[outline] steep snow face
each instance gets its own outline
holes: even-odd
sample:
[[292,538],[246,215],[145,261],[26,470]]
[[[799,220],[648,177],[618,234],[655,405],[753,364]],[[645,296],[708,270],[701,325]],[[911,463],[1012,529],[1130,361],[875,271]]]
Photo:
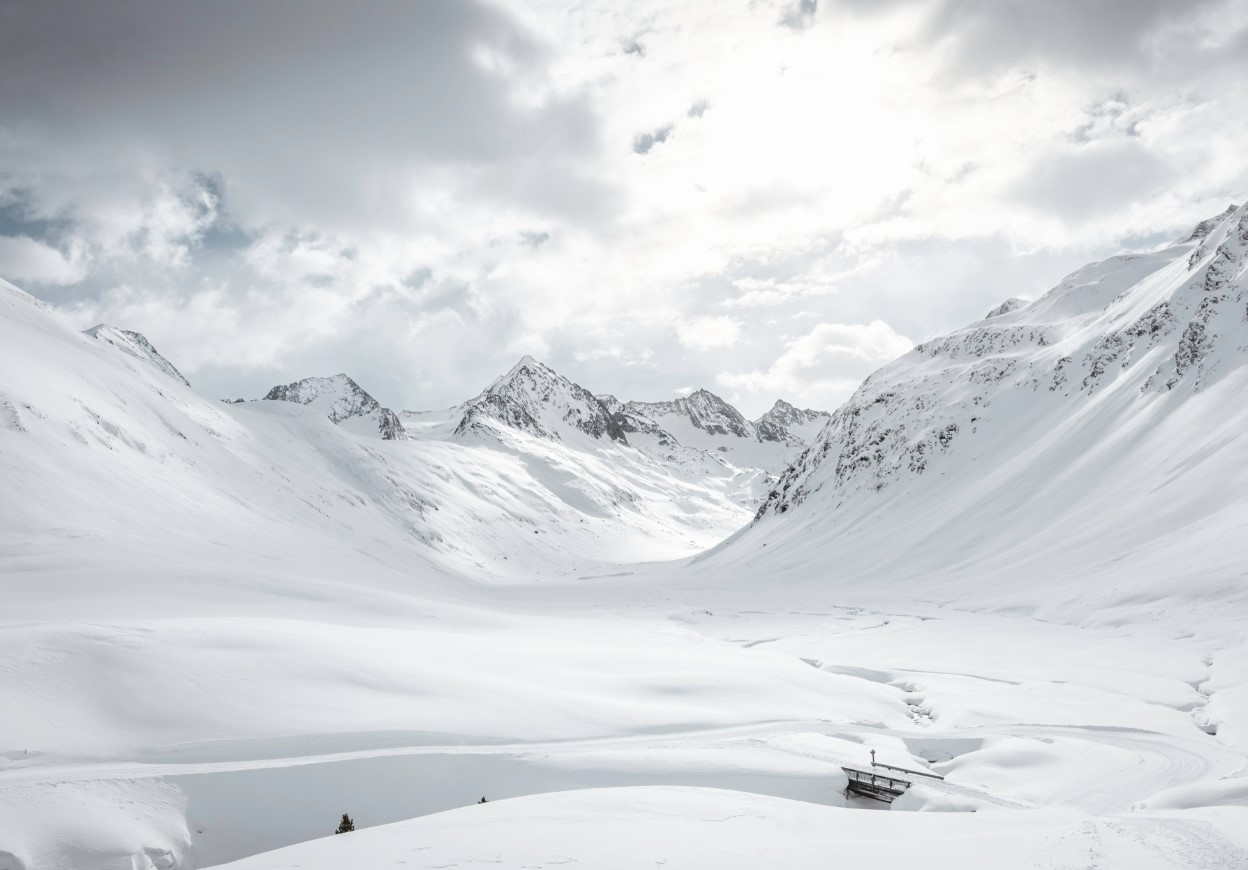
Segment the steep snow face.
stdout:
[[[792,541],[806,555],[821,547],[841,578],[893,576],[915,582],[957,576],[980,597],[1002,583],[975,583],[991,565],[1003,571],[1012,590],[1032,571],[1036,581],[1023,597],[1038,601],[1057,591],[1059,575],[1078,587],[1081,578],[1100,575],[1104,594],[1144,594],[1131,571],[1154,559],[1147,576],[1157,579],[1159,561],[1192,578],[1184,593],[1203,600],[1245,596],[1221,538],[1231,533],[1235,551],[1248,558],[1248,488],[1248,408],[1242,401],[1248,345],[1248,206],[1240,206],[1199,227],[1185,241],[1152,253],[1120,256],[1080,269],[1032,304],[1007,303],[980,322],[922,345],[870,376],[772,490],[758,511],[756,527],[737,543],[748,548],[770,540],[769,557],[780,558],[775,536]],[[1105,573],[1125,583],[1111,591]]]
[[178,370],[175,366],[162,356],[150,342],[140,333],[115,327],[105,324],[99,324],[85,331],[85,334],[111,345],[126,354],[150,365],[186,386],[190,386],[189,382]]
[[497,380],[480,395],[466,404],[463,415],[454,433],[458,437],[489,433],[494,422],[533,436],[559,441],[589,439],[627,443],[626,435],[601,401],[588,391],[529,356],[525,356],[508,372]]
[[785,440],[785,436],[794,437],[804,445],[811,443],[832,416],[827,412],[808,409],[800,409],[782,400],[777,400],[772,408],[754,422],[761,435],[765,434],[772,436],[764,440]]
[[359,434],[379,436],[384,440],[405,440],[408,436],[397,415],[389,409],[385,408],[348,376],[342,373],[329,377],[311,377],[286,385],[274,386],[263,400],[292,402],[309,406],[323,413],[333,422]]

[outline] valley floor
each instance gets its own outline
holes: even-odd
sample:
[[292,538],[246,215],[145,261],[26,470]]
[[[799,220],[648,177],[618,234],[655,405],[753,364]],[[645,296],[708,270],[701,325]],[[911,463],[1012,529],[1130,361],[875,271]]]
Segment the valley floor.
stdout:
[[[885,867],[1248,867],[1248,754],[1232,701],[1244,680],[1231,648],[1181,629],[1076,628],[1023,617],[963,612],[932,604],[836,603],[828,593],[709,592],[674,580],[664,566],[637,566],[559,582],[482,590],[471,605],[441,606],[419,620],[345,612],[336,620],[165,616],[103,623],[37,624],[5,630],[0,691],[27,720],[9,726],[44,739],[0,759],[0,868],[205,867],[236,861],[243,868],[524,866],[817,867],[838,857]],[[841,764],[868,765],[872,749],[880,762],[944,774],[915,786],[892,807],[845,795]],[[361,827],[353,834],[305,843],[330,833],[344,811]]]

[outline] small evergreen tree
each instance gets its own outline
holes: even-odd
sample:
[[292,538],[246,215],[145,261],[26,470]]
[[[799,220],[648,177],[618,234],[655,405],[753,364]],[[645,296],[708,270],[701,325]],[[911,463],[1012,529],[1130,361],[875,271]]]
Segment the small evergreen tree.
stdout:
[[344,813],[335,834],[340,834],[355,831],[355,826],[353,821],[348,814]]

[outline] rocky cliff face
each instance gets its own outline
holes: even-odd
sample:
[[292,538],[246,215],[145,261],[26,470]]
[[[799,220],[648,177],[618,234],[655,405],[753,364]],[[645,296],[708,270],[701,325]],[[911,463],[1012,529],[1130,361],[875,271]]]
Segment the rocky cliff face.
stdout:
[[407,435],[397,415],[389,409],[383,407],[353,380],[344,373],[328,377],[311,377],[285,385],[275,386],[264,396],[264,400],[292,402],[310,406],[322,411],[333,423],[347,427],[362,434],[376,435],[385,440],[405,440]]

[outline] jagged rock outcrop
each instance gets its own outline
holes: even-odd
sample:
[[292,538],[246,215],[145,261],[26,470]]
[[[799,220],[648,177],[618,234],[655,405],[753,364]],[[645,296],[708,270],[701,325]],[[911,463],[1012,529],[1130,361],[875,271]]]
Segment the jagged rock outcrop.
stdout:
[[190,386],[189,381],[180,373],[176,367],[160,354],[144,335],[135,331],[120,329],[107,324],[99,324],[83,332],[87,335],[112,345],[126,354],[152,366],[182,384]]
[[321,411],[335,424],[344,425],[361,434],[377,435],[384,440],[405,440],[407,435],[397,415],[389,409],[384,407],[347,375],[342,373],[329,377],[311,377],[285,385],[275,386],[264,396],[263,400],[292,402],[313,407]]

